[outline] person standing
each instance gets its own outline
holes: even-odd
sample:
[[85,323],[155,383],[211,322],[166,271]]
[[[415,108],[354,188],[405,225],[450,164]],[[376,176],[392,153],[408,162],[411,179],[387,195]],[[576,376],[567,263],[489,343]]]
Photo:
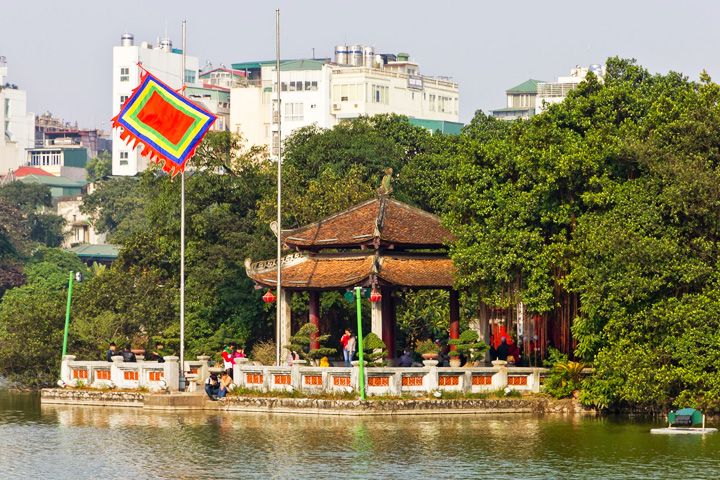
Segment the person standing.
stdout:
[[115,356],[119,354],[116,351],[116,344],[113,342],[111,342],[109,348],[109,349],[106,355],[106,359],[108,362],[112,362],[112,356]]
[[349,329],[346,329],[344,334],[341,338],[340,341],[343,351],[344,365],[345,367],[349,367],[350,365],[349,361],[347,348],[347,344],[351,336],[350,333]]
[[353,334],[352,330],[349,329],[345,331],[349,334],[349,339],[348,339],[344,350],[347,352],[347,365],[345,366],[350,366],[355,354],[357,342],[357,338]]
[[229,343],[222,352],[222,356],[224,363],[225,372],[232,377],[232,373],[234,362],[233,356],[234,352],[233,351],[235,347],[235,343]]

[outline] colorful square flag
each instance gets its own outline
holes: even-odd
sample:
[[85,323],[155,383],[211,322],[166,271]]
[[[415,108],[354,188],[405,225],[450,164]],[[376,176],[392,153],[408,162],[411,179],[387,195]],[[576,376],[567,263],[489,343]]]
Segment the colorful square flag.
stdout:
[[123,127],[119,137],[135,149],[138,143],[143,143],[142,155],[149,156],[157,162],[164,161],[163,170],[174,175],[184,170],[186,161],[193,155],[197,146],[214,121],[216,117],[187,99],[144,70],[140,84],[122,106],[120,113],[112,120],[113,128]]

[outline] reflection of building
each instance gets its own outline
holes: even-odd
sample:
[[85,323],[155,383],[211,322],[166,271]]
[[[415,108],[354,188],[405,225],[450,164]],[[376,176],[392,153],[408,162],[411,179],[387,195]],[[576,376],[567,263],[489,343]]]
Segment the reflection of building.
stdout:
[[[176,90],[181,88],[184,80],[187,86],[201,86],[198,80],[199,62],[198,57],[185,56],[185,71],[182,73],[182,51],[174,48],[169,38],[159,39],[155,48],[149,42],[142,42],[139,46],[134,44],[134,35],[126,33],[121,36],[121,45],[113,47],[112,94],[112,116],[117,115],[125,101],[139,84],[142,70],[138,64],[167,85]],[[134,175],[146,168],[150,158],[141,156],[139,150],[133,149],[120,139],[119,129],[112,129],[112,175]]]
[[[322,128],[331,128],[344,119],[387,113],[396,113],[415,119],[429,120],[449,124],[458,122],[459,96],[458,84],[443,78],[423,76],[420,72],[418,63],[410,60],[408,54],[394,54],[376,55],[373,48],[356,45],[351,47],[339,46],[333,62],[326,60],[287,60],[280,63],[280,76],[282,137],[286,138],[295,129],[315,123]],[[276,61],[232,64],[233,70],[245,72],[245,82],[231,90],[231,131],[241,134],[252,145],[272,145],[275,152],[277,143],[277,88]]]
[[0,174],[6,174],[9,170],[13,170],[24,164],[26,156],[26,149],[34,147],[35,140],[34,121],[34,114],[27,112],[27,96],[25,91],[19,89],[14,85],[10,85],[6,83],[7,69],[5,57],[0,56]]

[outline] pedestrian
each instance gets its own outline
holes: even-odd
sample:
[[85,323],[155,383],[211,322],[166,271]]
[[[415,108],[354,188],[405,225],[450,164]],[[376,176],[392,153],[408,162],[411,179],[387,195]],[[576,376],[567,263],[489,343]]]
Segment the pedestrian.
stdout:
[[233,356],[234,352],[233,351],[235,347],[235,343],[228,343],[224,350],[223,350],[221,354],[224,362],[224,367],[226,372],[232,377],[232,373],[234,362]]
[[507,343],[507,339],[504,335],[501,339],[501,344],[497,347],[496,354],[497,359],[505,361],[507,359],[509,352],[509,346]]
[[343,352],[344,364],[345,367],[349,367],[350,365],[348,357],[348,353],[346,349],[347,345],[348,342],[351,336],[350,333],[349,329],[346,329],[344,334],[341,338],[340,341],[342,348]]
[[413,362],[412,355],[412,354],[409,348],[405,348],[403,354],[400,358],[397,366],[403,368],[412,367]]
[[109,349],[106,355],[106,359],[108,362],[112,362],[112,356],[115,356],[119,354],[116,351],[116,344],[112,341],[109,346]]
[[149,355],[147,360],[152,361],[156,361],[159,363],[165,363],[164,356],[168,354],[164,350],[164,345],[160,342],[156,342],[156,349]]
[[344,348],[344,353],[346,360],[346,367],[350,366],[355,354],[357,342],[357,339],[354,335],[352,329],[347,329],[346,332],[349,336],[349,337]]

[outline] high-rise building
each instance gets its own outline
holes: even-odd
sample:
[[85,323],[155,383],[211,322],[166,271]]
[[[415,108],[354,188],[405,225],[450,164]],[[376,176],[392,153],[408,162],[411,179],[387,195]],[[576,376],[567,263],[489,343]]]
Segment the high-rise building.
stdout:
[[315,123],[322,128],[331,128],[344,119],[387,113],[401,114],[416,120],[432,121],[436,129],[449,130],[444,124],[459,126],[459,85],[444,77],[432,77],[421,75],[418,63],[411,61],[408,54],[375,54],[374,48],[361,45],[335,47],[334,60],[287,60],[280,63],[281,118],[278,115],[276,61],[232,64],[233,71],[244,72],[244,81],[231,89],[230,108],[230,130],[243,136],[250,145],[268,145],[272,155],[276,155],[278,143],[278,120],[281,121],[282,140],[298,128]]
[[34,114],[27,111],[27,95],[25,91],[20,89],[6,81],[8,70],[5,56],[0,56],[0,174],[6,174],[10,170],[15,170],[26,163],[27,149],[35,147],[35,125]]
[[[112,111],[113,117],[119,113],[123,104],[139,84],[142,70],[139,65],[173,89],[180,89],[183,84],[183,76],[186,85],[190,87],[203,87],[199,80],[199,61],[197,57],[185,55],[185,70],[182,69],[182,50],[173,48],[171,40],[167,37],[159,39],[155,47],[147,41],[135,46],[133,34],[126,33],[121,36],[121,45],[113,47],[113,68]],[[120,132],[113,128],[112,139],[112,174],[132,176],[145,169],[150,159],[141,155],[138,149],[133,149],[120,139]]]

